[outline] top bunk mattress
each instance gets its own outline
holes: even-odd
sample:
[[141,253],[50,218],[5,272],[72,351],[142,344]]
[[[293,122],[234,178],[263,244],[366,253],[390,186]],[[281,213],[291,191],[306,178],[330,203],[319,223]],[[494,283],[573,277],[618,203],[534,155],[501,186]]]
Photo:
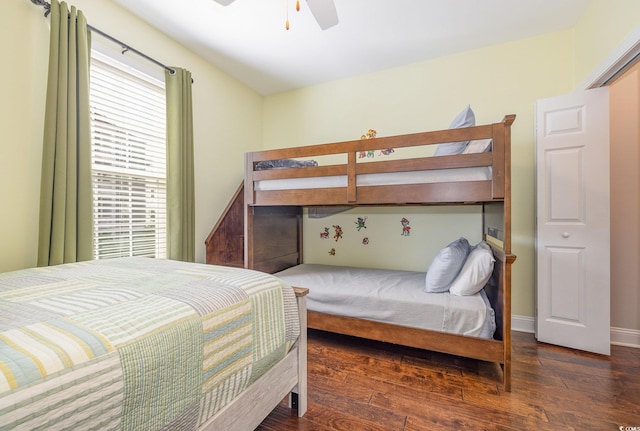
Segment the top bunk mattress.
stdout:
[[[356,178],[356,186],[364,186],[419,184],[450,182],[479,181],[492,180],[492,168],[487,166],[460,168],[399,172],[395,172],[372,174],[359,174]],[[260,191],[299,189],[330,188],[347,187],[348,179],[346,175],[337,175],[335,176],[326,176],[264,180],[254,181],[254,191]]]
[[477,294],[469,296],[456,296],[449,293],[424,293],[426,272],[419,272],[310,264],[302,264],[274,274],[291,285],[310,289],[307,299],[308,310],[329,314],[352,317],[424,329],[446,332],[475,337],[492,338],[496,327],[495,314],[483,290]]

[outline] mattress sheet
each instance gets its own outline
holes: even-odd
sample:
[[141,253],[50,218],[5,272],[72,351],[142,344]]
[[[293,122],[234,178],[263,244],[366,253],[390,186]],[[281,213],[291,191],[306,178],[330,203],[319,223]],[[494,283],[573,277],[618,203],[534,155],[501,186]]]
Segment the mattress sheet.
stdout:
[[360,268],[312,264],[302,264],[274,274],[293,286],[309,288],[307,299],[308,310],[331,314],[384,322],[419,328],[486,338],[492,338],[495,330],[495,314],[483,290],[477,294],[469,296],[458,296],[447,293],[424,293],[426,273],[394,270]]
[[[417,171],[384,173],[374,174],[361,174],[356,177],[356,186],[396,185],[411,184],[420,184],[444,182],[477,181],[492,180],[492,167],[486,167],[459,168]],[[323,177],[317,177],[282,179],[254,181],[254,189],[257,191],[324,188],[347,187],[347,176],[327,176]]]
[[124,258],[38,268],[0,274],[0,430],[64,429],[69,430],[157,430],[166,429],[195,430],[285,355],[300,333],[295,295],[290,286],[270,275],[250,270],[145,258]]

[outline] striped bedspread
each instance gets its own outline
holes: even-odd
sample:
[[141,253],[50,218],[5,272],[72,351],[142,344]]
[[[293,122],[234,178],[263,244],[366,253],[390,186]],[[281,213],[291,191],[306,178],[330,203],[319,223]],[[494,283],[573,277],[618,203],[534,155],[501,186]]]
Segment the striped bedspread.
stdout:
[[291,288],[273,276],[250,270],[145,258],[122,258],[24,270],[0,274],[0,430],[195,430],[285,355],[300,334],[295,296]]

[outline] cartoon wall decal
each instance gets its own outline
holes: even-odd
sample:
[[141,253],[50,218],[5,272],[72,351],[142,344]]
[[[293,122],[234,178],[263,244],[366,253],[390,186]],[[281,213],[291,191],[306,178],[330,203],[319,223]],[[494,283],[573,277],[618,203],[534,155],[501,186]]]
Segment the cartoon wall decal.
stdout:
[[[362,140],[375,138],[377,133],[374,129],[369,129],[368,131],[361,135],[360,139]],[[373,150],[369,150],[367,151],[360,151],[358,154],[358,158],[374,158],[375,154]]]
[[401,222],[402,227],[402,231],[401,235],[404,236],[410,236],[410,234],[411,226],[409,226],[410,222],[407,218],[403,217],[400,222]]
[[393,153],[394,153],[395,150],[392,148],[388,148],[386,149],[382,149],[380,153],[380,155],[388,156],[389,155]]
[[366,225],[365,224],[367,219],[366,215],[365,217],[357,217],[357,220],[354,222],[356,225],[357,230],[359,231],[364,228],[365,229],[366,229]]
[[324,231],[322,232],[320,232],[320,238],[323,239],[328,239],[329,237],[329,228],[327,227],[323,227]]
[[368,151],[359,151],[358,153],[358,157],[359,159],[363,159],[366,157],[367,159],[371,159],[375,157],[376,155],[375,151],[371,150],[366,150]]
[[331,256],[335,256],[336,252],[335,248],[331,248],[328,253]]
[[375,138],[377,134],[376,130],[372,129],[368,129],[368,131],[360,137],[361,140],[366,139],[371,139]]
[[[360,139],[363,140],[376,138],[377,134],[377,131],[373,129],[369,129],[368,131],[361,135]],[[369,150],[367,151],[360,151],[358,154],[358,158],[374,158],[375,154],[374,150]],[[395,152],[393,148],[388,148],[380,150],[380,156],[387,156]]]
[[369,239],[368,237],[364,237],[362,240],[362,245],[368,245],[369,243]]
[[333,237],[336,242],[343,237],[343,231],[340,225],[333,225],[335,232]]

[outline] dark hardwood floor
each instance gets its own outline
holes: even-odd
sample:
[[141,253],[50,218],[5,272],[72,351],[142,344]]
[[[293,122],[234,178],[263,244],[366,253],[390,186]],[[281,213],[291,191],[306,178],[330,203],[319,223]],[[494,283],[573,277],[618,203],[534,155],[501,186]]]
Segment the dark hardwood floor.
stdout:
[[500,368],[495,364],[309,330],[308,365],[309,398],[307,414],[300,419],[282,402],[257,429],[262,431],[311,430],[379,431],[386,430],[421,431],[432,430],[616,430],[634,427],[640,431],[640,349],[612,346],[611,358],[535,342],[533,334],[513,332],[513,368],[512,393],[503,392],[499,380]]

